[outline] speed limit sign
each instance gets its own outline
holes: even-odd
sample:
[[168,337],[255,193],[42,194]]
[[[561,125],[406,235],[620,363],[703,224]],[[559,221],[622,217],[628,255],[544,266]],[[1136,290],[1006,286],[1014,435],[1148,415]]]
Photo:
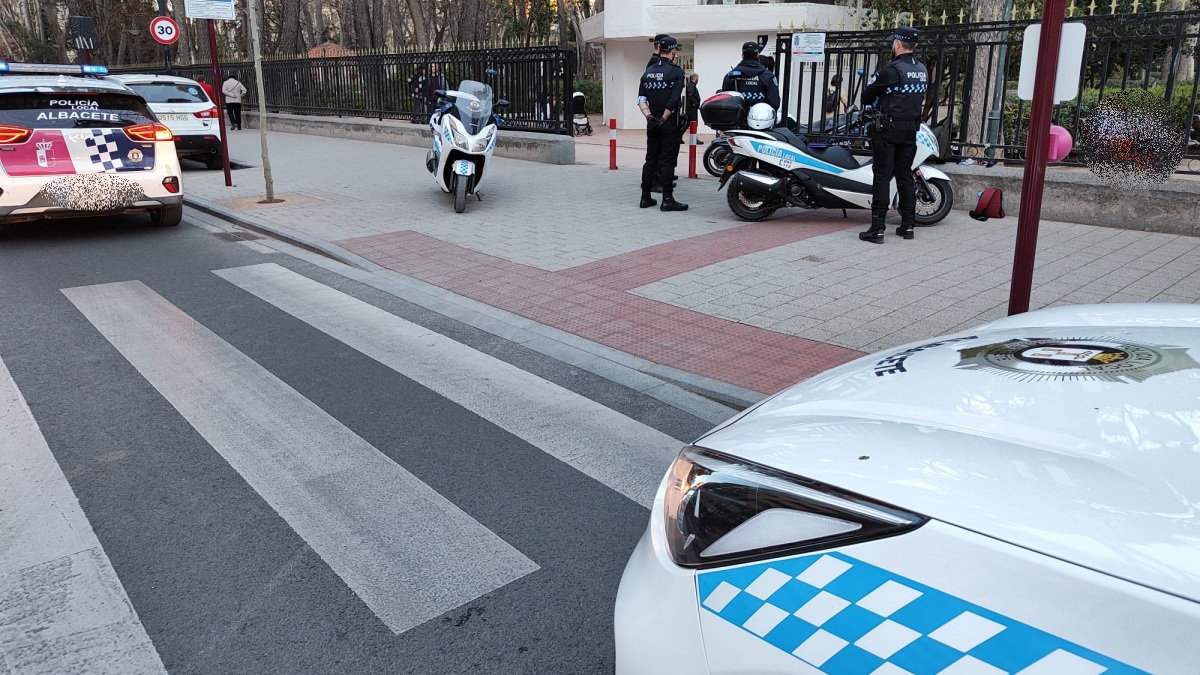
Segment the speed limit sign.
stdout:
[[153,38],[158,42],[164,44],[171,44],[177,41],[179,37],[179,28],[176,22],[169,17],[165,16],[158,16],[151,22],[150,27]]

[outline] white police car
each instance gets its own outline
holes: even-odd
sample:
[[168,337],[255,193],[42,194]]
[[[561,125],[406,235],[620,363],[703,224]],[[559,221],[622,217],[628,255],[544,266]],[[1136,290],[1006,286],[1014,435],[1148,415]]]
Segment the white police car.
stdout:
[[97,78],[107,72],[103,66],[0,63],[0,225],[46,217],[71,217],[138,212],[148,212],[156,225],[177,225],[182,219],[182,189],[181,174],[171,132],[156,119],[142,97],[120,83]]
[[660,488],[647,530],[627,566],[615,604],[617,675],[779,675],[1001,675],[1200,674],[1200,308],[1188,305],[1106,305],[1051,309],[1003,319],[973,331],[865,357],[786,390],[711,432],[681,453]]

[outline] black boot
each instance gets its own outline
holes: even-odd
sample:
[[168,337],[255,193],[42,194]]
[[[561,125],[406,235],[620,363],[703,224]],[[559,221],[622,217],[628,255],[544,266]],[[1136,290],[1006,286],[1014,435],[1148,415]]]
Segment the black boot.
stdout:
[[886,225],[885,221],[887,212],[879,213],[872,212],[872,220],[870,228],[866,231],[859,233],[860,240],[872,243],[879,244],[884,243]]
[[684,203],[679,202],[674,199],[672,194],[664,194],[660,211],[666,212],[677,211],[684,211],[688,210],[688,205]]
[[639,207],[643,209],[652,207],[657,205],[659,203],[651,196],[650,192],[643,191],[639,205]]
[[896,234],[906,240],[912,240],[915,238],[914,229],[914,223],[908,223],[906,224],[902,223],[895,231]]

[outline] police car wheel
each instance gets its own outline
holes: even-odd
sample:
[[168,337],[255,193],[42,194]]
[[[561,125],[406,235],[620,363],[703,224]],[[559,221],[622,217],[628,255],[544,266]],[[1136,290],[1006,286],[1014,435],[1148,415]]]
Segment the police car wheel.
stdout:
[[953,205],[953,191],[949,182],[941,179],[932,179],[928,181],[932,199],[928,199],[918,186],[915,216],[915,224],[919,226],[931,226],[943,220],[949,213]]
[[183,207],[181,203],[176,205],[166,206],[150,212],[150,214],[153,225],[161,227],[178,226],[182,220]]
[[735,180],[730,185],[727,191],[727,201],[732,211],[741,219],[753,222],[761,221],[767,219],[777,210],[773,207],[767,207],[767,198],[749,195],[742,191]]

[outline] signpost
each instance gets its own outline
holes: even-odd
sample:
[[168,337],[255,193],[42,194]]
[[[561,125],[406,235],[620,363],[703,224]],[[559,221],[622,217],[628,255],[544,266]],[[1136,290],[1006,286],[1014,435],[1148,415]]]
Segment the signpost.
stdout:
[[91,63],[91,51],[98,47],[98,35],[93,17],[71,16],[68,19],[68,30],[74,48],[85,53],[85,63]]
[[164,45],[170,45],[177,41],[179,37],[179,28],[175,21],[166,16],[159,16],[152,20],[150,27],[152,35],[156,41]]
[[[164,68],[168,75],[172,74],[169,43],[164,43],[162,47]],[[158,0],[158,12],[159,16],[165,17],[169,16],[166,4],[166,0]],[[178,27],[176,24],[176,33],[178,36]],[[154,32],[152,23],[152,34]]]
[[206,20],[212,68],[213,88],[216,99],[220,129],[220,139],[225,181],[227,187],[232,187],[232,181],[228,154],[227,129],[225,122],[224,104],[222,91],[223,81],[221,74],[216,39],[214,20],[233,20],[236,15],[233,0],[185,0],[185,15],[189,18]]
[[[1028,311],[1031,292],[1046,165],[1050,141],[1050,126],[1055,98],[1065,11],[1065,0],[1045,0],[1038,43],[1039,51],[1032,91],[1032,101],[1020,206],[1008,314],[1013,315]],[[1080,68],[1076,64],[1076,77]]]

